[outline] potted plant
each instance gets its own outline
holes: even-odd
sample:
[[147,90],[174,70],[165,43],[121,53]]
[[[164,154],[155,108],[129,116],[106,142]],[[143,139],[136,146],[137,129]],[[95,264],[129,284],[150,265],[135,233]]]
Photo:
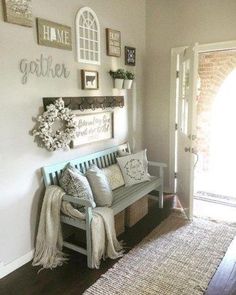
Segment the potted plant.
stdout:
[[114,80],[115,81],[114,84],[115,88],[120,89],[124,88],[123,87],[123,84],[124,80],[126,77],[126,75],[125,70],[121,69],[116,70],[118,71],[111,71],[109,72],[111,76]]
[[135,79],[135,77],[134,73],[128,71],[127,70],[125,74],[126,78],[125,76],[124,87],[126,89],[131,89],[133,80]]

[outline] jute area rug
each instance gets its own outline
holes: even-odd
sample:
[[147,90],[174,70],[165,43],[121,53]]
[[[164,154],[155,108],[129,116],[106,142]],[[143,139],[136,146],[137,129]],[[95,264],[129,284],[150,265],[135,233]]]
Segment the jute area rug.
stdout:
[[117,262],[113,267],[100,277],[97,282],[84,292],[84,294],[103,295],[109,294],[136,295],[154,294],[163,295],[196,295],[203,294],[236,233],[236,227],[232,225],[196,218],[191,222],[186,219],[181,211],[175,211],[146,237],[143,241]]

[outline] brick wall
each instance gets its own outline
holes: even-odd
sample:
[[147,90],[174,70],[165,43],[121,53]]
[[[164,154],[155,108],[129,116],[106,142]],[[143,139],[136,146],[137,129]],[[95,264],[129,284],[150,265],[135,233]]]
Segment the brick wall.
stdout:
[[209,156],[209,142],[211,126],[211,122],[210,121],[213,103],[217,93],[220,87],[229,74],[236,68],[236,50],[232,51],[222,51],[206,53],[200,54],[199,59],[199,75],[201,80],[201,84],[200,93],[198,100],[197,115],[197,138],[196,145],[200,158],[198,169],[206,171],[208,170]]

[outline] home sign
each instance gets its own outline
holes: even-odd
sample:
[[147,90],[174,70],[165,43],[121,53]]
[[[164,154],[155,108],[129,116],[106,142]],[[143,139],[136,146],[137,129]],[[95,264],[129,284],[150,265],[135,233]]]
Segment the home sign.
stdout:
[[37,18],[37,28],[38,40],[38,44],[46,46],[53,47],[61,49],[72,50],[72,48],[71,27],[63,25],[43,19],[39,18]]

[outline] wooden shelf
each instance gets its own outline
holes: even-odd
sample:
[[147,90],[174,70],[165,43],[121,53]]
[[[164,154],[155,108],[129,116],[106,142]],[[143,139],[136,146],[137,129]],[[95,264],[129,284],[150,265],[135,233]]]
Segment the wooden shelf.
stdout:
[[[120,107],[124,107],[124,96],[96,96],[92,97],[62,97],[63,100],[65,104],[65,106],[73,110],[78,110],[82,111],[87,110],[89,109],[94,110],[101,108],[102,109]],[[44,97],[43,100],[44,109],[46,110],[46,106],[50,104],[54,103],[55,100],[59,98],[60,97]]]

